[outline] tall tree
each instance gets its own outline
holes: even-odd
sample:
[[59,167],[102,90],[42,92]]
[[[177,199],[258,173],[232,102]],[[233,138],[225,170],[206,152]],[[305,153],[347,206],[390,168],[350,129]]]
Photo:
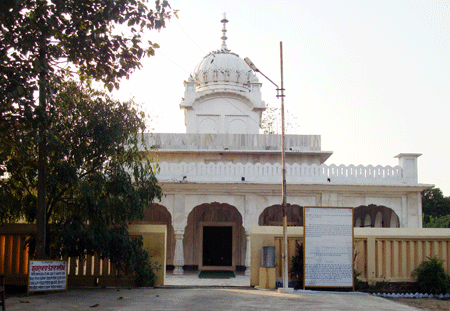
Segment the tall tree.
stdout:
[[[423,223],[425,227],[434,227],[444,225],[445,219],[449,219],[446,216],[450,215],[450,197],[445,197],[440,189],[432,187],[434,188],[427,189],[422,192],[422,208],[423,216]],[[441,217],[446,217],[440,220]]]
[[[145,130],[145,116],[132,101],[122,102],[114,100],[104,92],[71,81],[62,80],[58,85],[50,84],[60,91],[52,97],[52,106],[48,109],[47,149],[49,160],[46,188],[46,220],[49,224],[48,244],[54,249],[60,250],[62,255],[81,256],[98,253],[109,257],[112,262],[119,266],[125,264],[139,275],[150,273],[143,268],[147,256],[138,243],[127,235],[127,224],[143,217],[145,208],[151,205],[154,199],[160,199],[162,194],[151,165],[145,158],[141,133]],[[38,161],[38,149],[35,144],[19,144],[14,145],[13,152],[5,163],[10,178],[2,180],[0,184],[0,199],[2,203],[2,217],[4,221],[13,221],[23,219],[33,223],[36,219],[36,210],[38,179],[37,173]],[[14,135],[19,141],[23,135],[19,132]]]
[[[49,122],[48,109],[51,97],[57,90],[51,87],[50,79],[59,71],[70,65],[80,76],[82,80],[93,79],[103,82],[108,89],[118,88],[120,79],[128,77],[131,72],[141,66],[140,62],[143,56],[151,56],[158,45],[150,41],[143,43],[143,32],[148,29],[162,29],[172,13],[167,1],[155,0],[155,8],[149,9],[145,0],[5,0],[0,3],[0,98],[1,108],[0,131],[6,135],[0,141],[5,146],[0,155],[1,166],[11,152],[10,146],[11,134],[19,125],[26,130],[30,136],[35,137],[38,145],[37,226],[37,258],[45,257],[46,214],[46,191],[48,156],[48,134]],[[34,97],[37,91],[38,100]]]

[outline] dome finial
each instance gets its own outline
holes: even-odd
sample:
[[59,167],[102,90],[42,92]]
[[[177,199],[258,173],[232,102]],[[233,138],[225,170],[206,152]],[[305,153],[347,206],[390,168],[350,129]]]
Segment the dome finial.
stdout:
[[221,36],[222,42],[221,51],[229,52],[230,50],[227,48],[226,43],[227,38],[226,35],[227,30],[226,29],[226,23],[228,23],[228,20],[226,18],[226,13],[223,13],[223,20],[222,18],[221,23],[223,23],[223,27],[222,32],[223,33],[222,38]]

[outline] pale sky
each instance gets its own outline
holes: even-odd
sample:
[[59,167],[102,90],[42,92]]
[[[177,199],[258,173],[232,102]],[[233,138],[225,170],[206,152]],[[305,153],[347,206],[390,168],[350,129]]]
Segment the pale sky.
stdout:
[[[178,108],[184,93],[183,83],[206,54],[220,48],[223,11],[227,13],[227,47],[242,58],[249,57],[263,73],[276,82],[280,81],[279,41],[283,42],[285,101],[286,110],[297,118],[296,134],[313,134],[322,136],[322,150],[334,152],[325,164],[398,165],[398,160],[394,156],[400,153],[421,153],[419,160],[419,182],[440,187],[446,196],[450,195],[450,1],[374,1],[306,0],[302,1],[222,0],[170,0],[171,7],[179,10],[179,19],[172,19],[161,32],[148,32],[148,39],[161,45],[155,56],[144,60],[142,69],[134,73],[128,81],[122,81],[117,97],[124,100],[132,97],[156,118],[151,124],[155,132],[185,133],[184,112]],[[259,74],[264,102],[274,106],[279,105],[275,88]]]

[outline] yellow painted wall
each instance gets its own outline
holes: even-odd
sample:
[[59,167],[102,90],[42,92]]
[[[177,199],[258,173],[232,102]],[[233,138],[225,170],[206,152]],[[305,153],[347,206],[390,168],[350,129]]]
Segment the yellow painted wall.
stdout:
[[[397,282],[414,282],[415,278],[411,276],[412,271],[422,262],[426,261],[428,257],[436,256],[445,261],[444,265],[447,273],[450,273],[450,229],[412,228],[354,228],[355,255],[354,268],[361,273],[359,280],[370,282],[384,281]],[[262,246],[275,246],[276,277],[281,280],[281,255],[282,227],[268,226],[254,226],[251,232],[251,275],[250,282],[251,286],[259,286],[259,269],[261,265]],[[295,255],[295,243],[301,241],[303,237],[303,227],[288,227],[288,254],[289,258]]]
[[[276,246],[276,264],[277,276],[279,275],[278,271],[280,267],[279,262],[280,253],[278,244],[277,240],[282,238],[283,232],[281,226],[254,226],[251,230],[251,265],[250,286],[259,286],[259,268],[261,265],[262,250],[263,246]],[[288,237],[292,239],[293,238],[299,238],[303,236],[303,227],[288,227]],[[295,254],[291,252],[291,257]],[[292,250],[292,245],[289,249]]]
[[427,257],[431,257],[436,256],[445,261],[444,266],[447,272],[450,273],[450,229],[420,228],[355,228],[355,250],[356,260],[354,264],[355,269],[361,272],[360,279],[363,281],[374,282],[378,281],[407,282],[415,281],[415,278],[411,276],[412,271],[422,262],[427,260]]
[[[0,274],[6,274],[6,284],[11,285],[26,285],[28,281],[28,261],[29,257],[26,245],[26,240],[28,237],[36,234],[36,230],[35,225],[21,224],[5,224],[0,227]],[[115,276],[117,272],[109,262],[108,258],[102,258],[97,254],[93,256],[87,256],[83,259],[75,258],[65,258],[68,262],[68,278],[69,286],[133,286],[134,282],[132,277],[126,275],[119,278]],[[166,225],[129,225],[129,231],[130,235],[141,235],[143,238],[144,247],[148,250],[154,262],[158,262],[161,266],[160,270],[156,271],[157,279],[154,285],[164,285],[166,265],[167,243],[167,230]]]
[[257,286],[261,289],[275,289],[276,287],[276,281],[275,268],[268,268],[260,267],[259,270],[259,286]]
[[155,284],[155,286],[159,286],[164,285],[165,281],[166,271],[167,243],[167,225],[141,225],[136,224],[134,225],[129,225],[129,231],[130,235],[138,235],[142,236],[143,240],[143,246],[149,253],[152,257],[153,262],[155,262],[160,265],[160,269],[155,272],[157,277]]

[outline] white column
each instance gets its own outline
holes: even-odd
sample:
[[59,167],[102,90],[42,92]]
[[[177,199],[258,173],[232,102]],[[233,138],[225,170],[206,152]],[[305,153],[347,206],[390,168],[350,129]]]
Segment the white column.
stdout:
[[409,184],[417,184],[418,182],[418,159],[421,155],[422,154],[402,153],[394,157],[399,159],[399,165],[402,167],[403,171],[403,180],[407,182]]
[[250,275],[251,261],[251,244],[250,231],[246,231],[246,249],[245,264],[246,268],[245,273],[246,277]]
[[175,266],[173,273],[175,275],[180,275],[184,274],[183,265],[184,267],[184,254],[183,245],[184,229],[178,229],[176,230],[175,231],[175,242],[174,263],[174,268]]

